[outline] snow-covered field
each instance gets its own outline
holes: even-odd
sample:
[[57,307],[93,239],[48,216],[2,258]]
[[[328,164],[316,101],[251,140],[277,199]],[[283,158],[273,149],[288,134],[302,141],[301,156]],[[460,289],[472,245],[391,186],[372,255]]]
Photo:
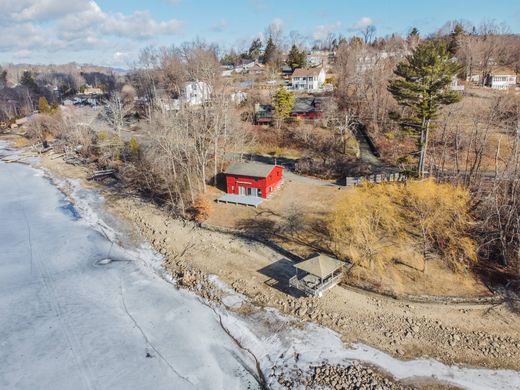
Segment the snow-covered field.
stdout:
[[[259,388],[247,369],[254,366],[249,355],[242,352],[221,328],[213,311],[193,296],[177,290],[155,273],[152,267],[159,259],[146,249],[122,249],[111,245],[105,236],[92,227],[93,217],[80,218],[76,210],[57,189],[36,170],[26,166],[0,163],[0,389],[232,389]],[[108,252],[112,261],[104,265]]]
[[[146,244],[129,242],[123,224],[102,212],[103,201],[95,192],[82,189],[77,183],[72,183],[74,206],[40,171],[27,166],[0,163],[0,388],[11,389],[251,389],[258,388],[255,363],[250,353],[238,347],[222,328],[217,314],[197,297],[173,287],[161,274],[161,260]],[[375,349],[362,345],[347,349],[335,333],[325,328],[309,325],[301,329],[289,326],[294,319],[283,318],[274,310],[262,310],[246,318],[218,308],[224,327],[256,356],[266,377],[273,366],[304,369],[325,360],[334,363],[361,360],[378,366],[400,379],[426,378],[446,381],[471,389],[520,389],[520,376],[518,372],[447,366],[430,359],[420,359],[406,362],[395,359]],[[230,296],[223,301],[231,306],[240,305],[244,298],[221,286]]]

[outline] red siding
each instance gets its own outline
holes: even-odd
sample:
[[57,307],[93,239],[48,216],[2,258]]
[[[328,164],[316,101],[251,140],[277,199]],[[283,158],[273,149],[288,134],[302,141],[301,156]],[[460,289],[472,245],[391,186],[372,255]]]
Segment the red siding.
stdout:
[[228,174],[226,174],[226,179],[227,193],[232,194],[239,194],[239,187],[250,188],[255,188],[261,191],[261,197],[266,198],[276,189],[283,176],[283,167],[279,166],[275,166],[267,177],[259,177],[239,176]]
[[308,113],[295,113],[290,115],[293,117],[295,117],[301,119],[320,119],[322,116],[322,112],[310,112]]

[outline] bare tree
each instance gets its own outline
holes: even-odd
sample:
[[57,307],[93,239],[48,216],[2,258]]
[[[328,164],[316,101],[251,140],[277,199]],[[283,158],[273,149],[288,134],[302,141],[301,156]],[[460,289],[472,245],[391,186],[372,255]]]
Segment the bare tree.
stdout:
[[120,93],[114,92],[111,97],[106,103],[105,109],[102,113],[103,118],[109,125],[111,129],[115,131],[117,135],[121,138],[121,131],[128,125],[129,121],[128,117],[133,109],[133,105],[126,101]]
[[375,34],[376,28],[374,25],[370,24],[371,25],[368,25],[361,30],[361,33],[363,37],[365,45],[371,43],[373,39]]

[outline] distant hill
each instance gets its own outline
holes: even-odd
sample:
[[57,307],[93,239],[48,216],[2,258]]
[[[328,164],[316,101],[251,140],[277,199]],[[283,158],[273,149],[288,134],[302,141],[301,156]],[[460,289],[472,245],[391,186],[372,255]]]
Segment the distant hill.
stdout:
[[18,64],[5,64],[0,67],[8,72],[7,78],[10,83],[15,84],[19,81],[24,71],[28,70],[29,71],[40,74],[59,73],[75,75],[80,75],[83,73],[98,73],[107,75],[124,76],[127,72],[127,70],[120,68],[116,68],[87,64],[80,64],[72,62],[74,63],[62,64],[26,64],[22,63]]

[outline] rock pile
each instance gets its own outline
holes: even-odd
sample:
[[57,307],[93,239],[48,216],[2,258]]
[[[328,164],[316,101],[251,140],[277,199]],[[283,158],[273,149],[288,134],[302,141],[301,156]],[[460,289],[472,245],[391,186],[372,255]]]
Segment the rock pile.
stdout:
[[299,388],[303,387],[307,389],[322,388],[327,388],[337,390],[357,389],[362,390],[398,390],[411,389],[413,388],[401,384],[392,378],[387,377],[371,368],[364,366],[357,362],[347,365],[332,365],[324,362],[318,366],[310,367],[309,372],[303,372],[300,368],[295,368],[288,372],[275,367],[271,371],[270,379],[274,379],[281,387],[286,389]]

